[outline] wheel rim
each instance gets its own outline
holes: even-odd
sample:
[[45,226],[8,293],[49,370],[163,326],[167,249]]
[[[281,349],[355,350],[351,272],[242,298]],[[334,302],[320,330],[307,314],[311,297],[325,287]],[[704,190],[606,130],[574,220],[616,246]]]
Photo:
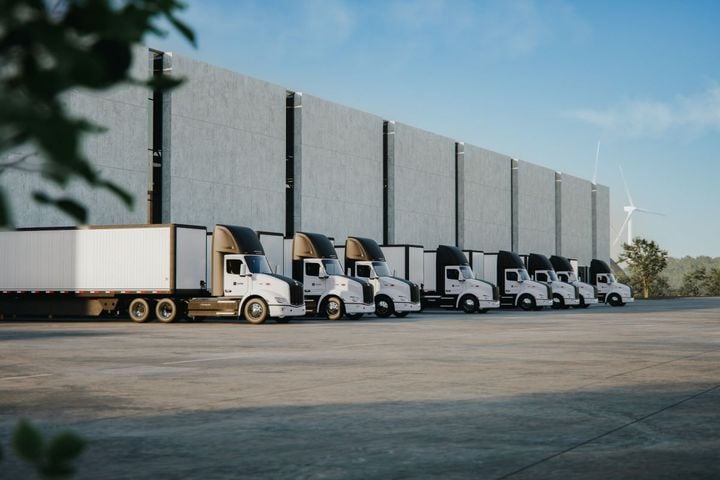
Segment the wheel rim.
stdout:
[[259,318],[263,315],[264,311],[264,310],[263,306],[258,303],[260,302],[253,302],[250,306],[249,312],[252,317],[255,318]]
[[387,313],[389,310],[389,303],[385,300],[379,300],[377,303],[376,309],[378,313],[383,314]]
[[327,309],[327,313],[332,316],[336,315],[339,313],[340,307],[339,302],[332,300],[328,302]]
[[523,297],[521,304],[526,307],[530,307],[532,306],[532,302],[530,298],[528,297]]
[[133,307],[133,308],[132,312],[134,317],[138,318],[142,318],[144,317],[146,313],[146,309],[143,303],[137,302]]
[[463,307],[465,311],[469,312],[474,311],[476,307],[475,305],[475,301],[471,298],[467,298],[463,303]]
[[171,305],[167,303],[163,303],[160,308],[159,311],[161,317],[165,319],[172,317],[174,310]]

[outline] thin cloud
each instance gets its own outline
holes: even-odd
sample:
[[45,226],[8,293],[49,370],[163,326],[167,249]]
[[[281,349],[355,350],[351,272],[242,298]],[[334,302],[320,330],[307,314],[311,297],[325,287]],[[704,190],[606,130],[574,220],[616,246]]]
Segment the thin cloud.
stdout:
[[611,132],[618,132],[633,136],[637,136],[657,134],[669,131],[673,129],[685,129],[695,131],[720,130],[720,85],[714,84],[705,90],[691,95],[677,96],[669,101],[660,101],[650,100],[625,102],[606,109],[592,109],[588,108],[576,109],[565,112],[565,116],[602,129]]

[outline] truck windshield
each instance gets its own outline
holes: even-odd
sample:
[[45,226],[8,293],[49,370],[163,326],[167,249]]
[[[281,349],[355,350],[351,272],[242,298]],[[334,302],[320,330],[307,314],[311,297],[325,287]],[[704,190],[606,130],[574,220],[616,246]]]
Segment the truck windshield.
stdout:
[[273,273],[267,261],[266,257],[259,255],[246,255],[245,259],[248,269],[252,273]]
[[343,275],[343,271],[338,260],[336,259],[325,259],[321,261],[328,275]]
[[555,271],[548,271],[548,276],[551,282],[552,281],[558,281],[558,277]]
[[464,279],[472,279],[474,278],[473,273],[471,268],[467,266],[460,266],[459,268],[461,273],[462,273]]
[[617,281],[613,274],[608,274],[608,282],[611,283],[616,283]]
[[569,283],[576,282],[577,280],[577,278],[574,272],[568,272],[565,274],[567,277],[567,282]]
[[388,266],[386,262],[378,261],[373,261],[372,264],[377,276],[379,277],[386,276],[391,276],[391,274]]
[[524,281],[528,281],[531,280],[531,279],[526,269],[520,269],[519,271],[520,279]]

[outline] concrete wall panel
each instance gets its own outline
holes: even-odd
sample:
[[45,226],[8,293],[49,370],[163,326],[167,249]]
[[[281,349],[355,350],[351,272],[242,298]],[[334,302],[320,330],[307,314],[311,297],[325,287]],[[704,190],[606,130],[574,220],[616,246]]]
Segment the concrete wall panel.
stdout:
[[170,60],[173,75],[186,78],[186,83],[171,93],[165,101],[165,126],[163,152],[163,222],[198,224],[211,228],[218,223],[245,225],[260,230],[285,231],[285,89],[271,84],[174,54]]
[[466,144],[462,146],[465,153],[459,157],[458,168],[458,190],[462,192],[459,198],[460,246],[466,249],[482,250],[490,252],[511,249],[511,158],[479,147]]
[[595,210],[594,214],[595,222],[595,248],[594,257],[607,262],[610,257],[610,244],[611,240],[610,235],[610,192],[608,187],[601,185],[597,185],[595,196]]
[[555,253],[555,228],[555,171],[523,161],[518,161],[518,180],[517,205],[518,217],[518,240],[517,251],[522,254],[535,253],[550,255]]
[[390,202],[394,206],[388,213],[391,217],[387,243],[399,243],[420,244],[428,248],[435,248],[440,244],[455,244],[455,144],[454,140],[398,123],[393,123],[394,134],[388,136],[392,157],[389,162],[388,176],[393,176]]
[[[0,183],[11,203],[15,225],[19,227],[73,225],[74,220],[55,209],[38,205],[31,199],[34,191],[43,191],[53,196],[66,196],[77,200],[88,208],[89,217],[88,224],[118,224],[145,223],[147,216],[147,194],[149,179],[149,158],[148,154],[149,136],[148,126],[149,92],[141,86],[122,86],[104,91],[75,90],[66,95],[64,102],[72,115],[86,119],[107,129],[104,133],[86,135],[82,143],[83,152],[103,178],[113,181],[130,193],[134,200],[134,207],[130,210],[114,195],[105,190],[94,189],[81,181],[72,181],[65,191],[50,184],[37,174],[11,169],[0,175]],[[133,52],[134,58],[130,73],[133,78],[144,80],[149,77],[148,48],[136,47]],[[0,161],[13,161],[27,154],[32,154],[23,165],[35,169],[41,162],[36,150],[31,144],[3,156]]]
[[592,258],[593,241],[592,236],[592,220],[593,216],[592,207],[592,182],[565,174],[561,174],[559,178],[560,195],[559,204],[561,205],[559,223],[561,232],[558,244],[559,248],[557,253],[564,256],[577,259],[580,265],[589,265]]
[[296,138],[296,174],[296,203],[295,230],[318,232],[335,238],[336,243],[342,243],[348,235],[366,236],[382,242],[383,214],[383,139],[382,134],[383,120],[379,117],[307,95],[301,95],[301,108],[296,110],[296,115],[300,115],[300,138]]

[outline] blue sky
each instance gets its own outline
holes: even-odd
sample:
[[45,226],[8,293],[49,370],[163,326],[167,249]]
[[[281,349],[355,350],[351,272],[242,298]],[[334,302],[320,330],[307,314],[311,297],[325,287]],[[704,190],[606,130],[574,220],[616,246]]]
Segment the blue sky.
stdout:
[[169,50],[300,91],[588,179],[592,178],[597,141],[601,142],[598,182],[610,186],[612,239],[623,221],[626,201],[618,166],[622,165],[636,205],[665,213],[665,217],[634,215],[634,234],[656,240],[674,256],[720,255],[720,152],[720,2],[640,1],[571,2],[554,0],[534,1],[393,0],[219,1],[191,1],[182,16],[196,31],[199,46],[195,50],[176,36],[148,39],[149,46]]

